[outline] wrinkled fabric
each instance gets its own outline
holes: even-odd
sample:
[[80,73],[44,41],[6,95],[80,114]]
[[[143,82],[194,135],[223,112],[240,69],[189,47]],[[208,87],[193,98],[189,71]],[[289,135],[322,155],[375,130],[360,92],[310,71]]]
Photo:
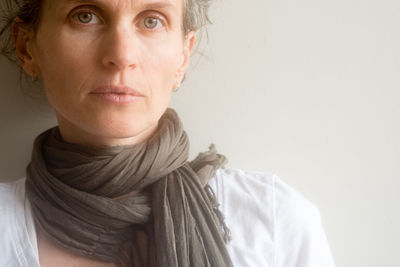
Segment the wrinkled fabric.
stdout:
[[[57,244],[73,252],[99,260],[117,263],[121,266],[133,266],[137,259],[132,258],[139,242],[134,242],[139,231],[154,240],[156,266],[232,266],[225,244],[229,237],[229,231],[223,222],[222,214],[218,210],[218,204],[211,189],[207,184],[217,169],[226,164],[226,157],[216,153],[215,146],[210,146],[210,151],[202,153],[192,162],[188,162],[189,148],[189,141],[179,117],[174,110],[168,109],[161,118],[156,133],[145,142],[133,145],[103,148],[87,147],[63,141],[57,127],[51,129],[38,136],[35,140],[31,161],[27,168],[26,191],[31,204],[35,221],[48,237]],[[137,266],[149,266],[152,261],[148,259],[145,265],[142,261]]]

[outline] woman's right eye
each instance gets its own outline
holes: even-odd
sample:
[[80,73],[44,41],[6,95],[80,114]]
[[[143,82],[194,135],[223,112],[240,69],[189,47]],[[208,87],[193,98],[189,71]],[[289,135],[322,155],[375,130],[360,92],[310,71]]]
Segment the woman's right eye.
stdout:
[[[81,24],[96,24],[100,21],[94,13],[90,11],[80,11],[73,14],[72,18],[75,20],[79,20],[77,21]],[[95,20],[95,22],[92,21]],[[97,22],[96,20],[97,18]],[[91,22],[93,23],[90,23]]]

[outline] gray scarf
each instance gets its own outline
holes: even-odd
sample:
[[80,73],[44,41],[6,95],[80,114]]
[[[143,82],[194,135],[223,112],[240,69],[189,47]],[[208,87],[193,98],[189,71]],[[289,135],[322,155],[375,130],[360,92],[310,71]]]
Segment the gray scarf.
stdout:
[[168,108],[159,121],[158,128],[154,135],[145,142],[133,145],[104,148],[91,148],[63,141],[57,127],[49,130],[38,136],[35,141],[31,161],[27,168],[26,188],[36,223],[50,240],[68,250],[94,259],[116,263],[122,266],[196,267],[217,267],[232,266],[225,244],[229,239],[229,232],[218,209],[218,204],[208,182],[218,169],[226,163],[226,157],[216,153],[213,144],[208,152],[201,153],[194,161],[188,162],[189,141],[178,116],[174,110]]

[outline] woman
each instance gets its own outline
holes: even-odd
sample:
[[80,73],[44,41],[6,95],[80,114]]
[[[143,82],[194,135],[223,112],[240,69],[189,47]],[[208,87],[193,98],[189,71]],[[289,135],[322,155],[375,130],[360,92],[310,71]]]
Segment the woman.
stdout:
[[[188,163],[188,138],[175,111],[167,108],[172,93],[178,88],[184,77],[195,42],[196,33],[207,20],[208,0],[26,0],[14,2],[19,4],[2,32],[3,39],[8,29],[13,39],[2,51],[11,59],[14,51],[19,65],[33,80],[40,79],[49,102],[55,110],[58,126],[44,132],[36,138],[26,178],[0,186],[0,209],[5,218],[0,223],[6,234],[0,243],[0,266],[286,266],[333,266],[328,246],[320,223],[318,209],[272,174],[223,169],[225,157],[216,153],[214,146]],[[226,217],[224,221],[218,202]]]

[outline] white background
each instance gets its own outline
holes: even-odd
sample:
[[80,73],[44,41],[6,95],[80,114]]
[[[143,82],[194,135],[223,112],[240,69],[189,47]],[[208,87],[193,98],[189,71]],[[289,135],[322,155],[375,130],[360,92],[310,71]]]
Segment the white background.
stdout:
[[[400,138],[400,92],[400,1],[390,0],[285,0],[281,1],[263,0],[219,0],[213,4],[211,17],[214,22],[209,28],[209,39],[203,38],[203,57],[195,55],[187,79],[171,103],[181,116],[192,143],[192,157],[208,148],[209,143],[215,143],[219,152],[225,154],[230,160],[228,167],[274,172],[318,206],[337,266],[350,267],[400,267],[399,249],[400,239]],[[5,60],[1,60],[0,120],[1,124],[0,139],[0,180],[11,180],[24,176],[25,167],[29,161],[33,138],[47,128],[55,124],[55,119],[45,106],[20,91],[17,71]]]

